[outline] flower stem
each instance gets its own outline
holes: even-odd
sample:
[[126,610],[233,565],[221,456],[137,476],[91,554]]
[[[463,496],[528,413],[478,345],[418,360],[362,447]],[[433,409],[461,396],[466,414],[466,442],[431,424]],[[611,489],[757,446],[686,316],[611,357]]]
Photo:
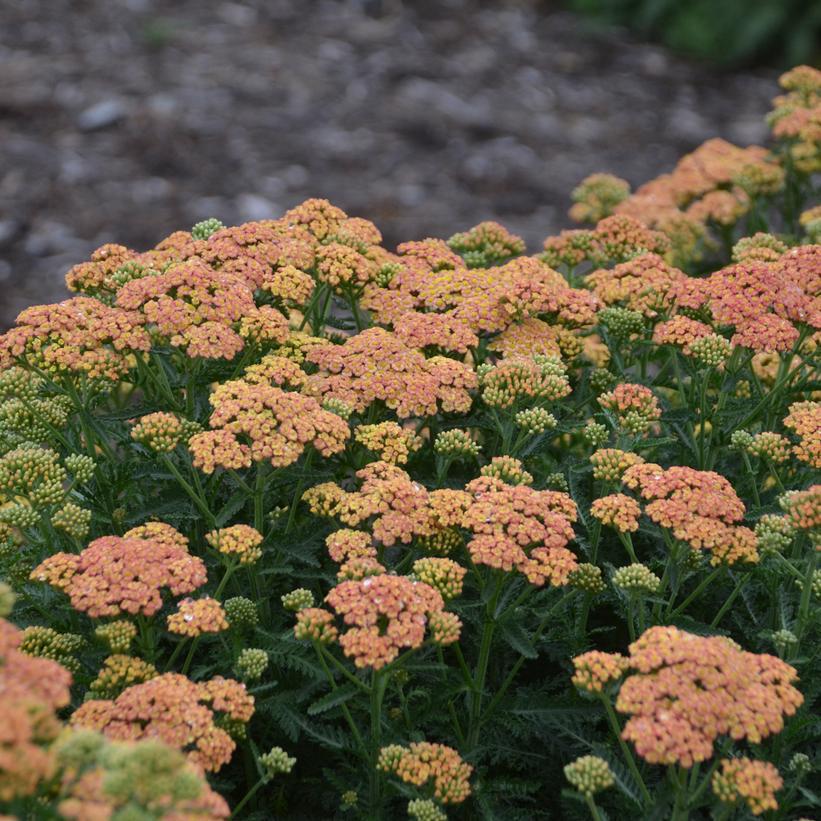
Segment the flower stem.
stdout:
[[604,706],[611,728],[617,739],[629,769],[640,788],[645,806],[649,806],[652,802],[650,794],[639,771],[634,758],[630,750],[622,736],[622,731],[619,722],[612,705],[606,695],[600,695],[600,699]]

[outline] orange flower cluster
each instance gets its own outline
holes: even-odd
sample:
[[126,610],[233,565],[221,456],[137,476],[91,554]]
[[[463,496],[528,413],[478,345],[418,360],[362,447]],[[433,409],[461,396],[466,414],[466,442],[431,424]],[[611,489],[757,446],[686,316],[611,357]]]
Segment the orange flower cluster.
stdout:
[[812,531],[821,529],[821,484],[816,484],[802,491],[790,491],[782,497],[781,503],[787,511],[788,518],[793,527],[801,530]]
[[40,305],[27,308],[18,316],[16,326],[0,336],[0,368],[10,367],[16,358],[21,358],[38,368],[56,374],[81,374],[93,379],[118,380],[135,365],[135,357],[150,349],[150,337],[143,326],[144,318],[136,312],[108,306],[93,298],[79,297],[51,305]]
[[639,493],[647,502],[644,511],[651,520],[662,527],[670,529],[675,537],[696,549],[706,549],[712,551],[711,564],[716,565],[723,563],[731,565],[739,561],[757,562],[759,558],[755,534],[748,528],[736,525],[744,516],[745,507],[726,478],[712,471],[698,471],[688,467],[674,466],[665,470],[655,463],[644,463],[629,468],[623,475],[623,484]]
[[517,569],[534,585],[541,586],[547,581],[556,586],[566,585],[570,575],[577,567],[576,557],[566,546],[574,537],[573,524],[577,515],[575,504],[567,494],[547,490],[537,491],[525,485],[511,486],[493,477],[481,477],[470,482],[466,489],[473,497],[464,515],[463,524],[473,534],[467,546],[473,562],[508,571]]
[[674,286],[686,280],[687,276],[684,272],[670,265],[659,254],[643,253],[613,267],[597,269],[585,277],[585,284],[607,305],[619,305],[638,311],[648,318],[654,318],[663,313],[667,313],[674,303],[675,295]]
[[0,801],[8,802],[34,794],[40,782],[51,777],[55,768],[53,754],[49,746],[62,728],[55,712],[69,704],[71,675],[55,661],[28,656],[19,650],[23,633],[4,619],[0,619]]
[[349,287],[360,289],[375,277],[378,268],[373,261],[364,256],[351,246],[336,242],[332,242],[317,249],[316,258],[316,268],[318,281],[328,284],[334,291],[340,291]]
[[818,146],[821,133],[821,70],[805,65],[794,68],[782,75],[779,80],[781,87],[789,93],[776,97],[773,101],[774,109],[768,117],[774,136],[787,141],[787,147],[793,163],[799,170],[807,174],[816,173],[821,167],[821,153]]
[[620,654],[597,651],[590,651],[573,658],[574,672],[572,679],[573,684],[579,689],[592,694],[602,693],[608,684],[621,678],[629,665],[628,659]]
[[244,338],[264,342],[283,342],[287,336],[287,319],[271,306],[256,307],[252,287],[240,276],[224,269],[216,270],[201,260],[194,259],[170,267],[160,274],[139,278],[125,284],[117,293],[117,305],[128,310],[141,312],[149,326],[173,345],[184,348],[189,356],[231,359],[244,347]]
[[638,531],[638,520],[641,514],[640,506],[634,499],[624,494],[616,493],[599,498],[593,501],[590,510],[591,515],[607,526],[610,526],[622,533]]
[[219,677],[196,683],[179,674],[167,673],[143,683],[129,687],[113,700],[90,700],[81,705],[71,716],[71,725],[96,730],[115,740],[138,740],[144,738],[158,738],[170,746],[185,752],[192,762],[206,770],[217,771],[230,760],[236,745],[228,733],[214,724],[217,714],[245,724],[254,713],[254,699],[240,682]]
[[447,313],[423,313],[415,311],[409,311],[398,316],[392,323],[395,335],[408,347],[419,349],[431,348],[443,351],[464,354],[479,345],[479,338],[465,321]]
[[813,401],[797,402],[790,406],[788,415],[783,421],[785,426],[794,432],[801,441],[793,447],[793,451],[798,458],[816,469],[821,469],[821,402]]
[[392,745],[381,749],[377,766],[381,771],[396,774],[403,782],[420,787],[432,781],[435,798],[444,804],[457,804],[463,802],[470,794],[469,780],[473,768],[462,760],[455,750],[445,745],[426,742],[414,742],[407,747]]
[[595,223],[604,218],[610,216],[617,205],[630,195],[630,186],[628,182],[611,174],[603,173],[595,173],[584,179],[572,192],[571,196],[574,203],[569,212],[569,216],[575,221],[585,223]]
[[691,355],[693,344],[699,340],[708,338],[715,333],[709,325],[682,314],[677,314],[669,320],[658,324],[654,329],[653,340],[656,344],[668,344],[680,347],[685,355]]
[[714,222],[720,225],[732,225],[746,213],[750,207],[749,198],[741,184],[751,177],[777,173],[778,167],[769,162],[766,149],[754,146],[743,149],[720,139],[711,139],[681,159],[672,172],[661,176],[639,187],[632,195],[616,206],[615,213],[634,217],[651,227],[662,230],[672,238],[674,249],[680,257],[691,257],[696,253],[698,243],[705,234],[708,222]]
[[264,537],[253,527],[243,524],[238,524],[229,527],[220,529],[207,533],[205,538],[209,545],[225,556],[238,558],[240,564],[246,565],[255,563],[262,555],[261,545]]
[[794,714],[803,701],[802,694],[791,684],[797,677],[794,668],[774,656],[745,652],[727,638],[697,636],[672,627],[655,626],[649,629],[630,647],[629,667],[637,671],[624,681],[617,697],[616,709],[630,716],[622,736],[635,744],[637,752],[651,763],[680,765],[687,768],[712,756],[714,742],[719,735],[727,735],[736,740],[745,738],[754,743],[782,730],[784,717]]
[[555,267],[562,265],[572,268],[586,260],[598,266],[624,262],[641,254],[650,253],[665,256],[671,248],[671,242],[665,234],[647,227],[653,223],[642,215],[637,219],[634,215],[625,213],[623,208],[631,200],[627,200],[616,208],[616,213],[599,221],[594,230],[573,230],[563,231],[557,236],[545,239],[542,259],[549,265]]
[[307,360],[319,366],[320,372],[308,377],[305,389],[310,395],[339,399],[360,413],[376,401],[382,401],[401,418],[434,415],[440,408],[444,412],[466,412],[473,403],[469,391],[477,387],[476,374],[465,365],[455,360],[439,356],[426,359],[420,352],[405,345],[400,339],[381,328],[370,328],[349,339],[342,345],[328,344],[312,348],[306,355]]
[[170,615],[167,620],[167,625],[169,632],[184,636],[195,637],[207,633],[217,633],[228,629],[228,622],[223,607],[217,600],[210,597],[204,597],[199,599],[186,598],[179,602],[176,612]]
[[68,595],[74,608],[95,618],[125,614],[154,615],[162,606],[162,589],[167,587],[175,596],[191,592],[206,583],[206,570],[202,560],[189,554],[185,545],[150,536],[144,538],[133,536],[129,537],[108,536],[97,539],[78,555],[59,552],[48,557],[32,571],[30,578],[48,583]]
[[395,422],[388,421],[376,424],[359,426],[355,432],[355,439],[367,449],[377,454],[381,460],[390,464],[406,464],[411,453],[418,450],[424,441],[411,430],[404,429]]
[[444,602],[439,592],[429,585],[400,576],[378,575],[366,577],[360,581],[345,581],[333,588],[325,599],[348,627],[338,638],[346,656],[353,659],[356,666],[380,669],[397,658],[401,650],[420,647],[424,641],[429,616],[444,610]]
[[253,384],[240,379],[219,384],[212,393],[210,401],[214,409],[209,420],[213,430],[194,435],[188,440],[195,466],[210,474],[216,465],[227,469],[248,466],[249,461],[269,461],[275,467],[283,467],[295,463],[309,444],[326,457],[342,451],[350,432],[347,423],[338,416],[323,409],[314,398],[264,384]]
[[743,757],[732,759],[721,759],[721,772],[714,773],[712,780],[712,788],[715,795],[724,803],[735,804],[740,800],[747,804],[753,815],[759,815],[766,811],[779,809],[774,794],[783,787],[783,781],[776,767],[768,762]]
[[300,610],[296,615],[297,622],[294,628],[295,637],[299,640],[317,641],[322,644],[329,644],[337,640],[338,630],[334,624],[334,618],[333,614],[321,608],[307,607]]
[[643,385],[637,384],[623,383],[618,385],[611,391],[600,395],[598,400],[601,407],[614,413],[618,421],[620,427],[634,434],[646,431],[650,425],[661,417],[661,410],[657,399],[650,389]]

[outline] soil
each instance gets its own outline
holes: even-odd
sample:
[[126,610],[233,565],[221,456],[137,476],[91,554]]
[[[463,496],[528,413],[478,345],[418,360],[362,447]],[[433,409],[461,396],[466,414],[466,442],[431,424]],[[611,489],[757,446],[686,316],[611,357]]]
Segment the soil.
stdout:
[[568,225],[569,191],[588,173],[607,169],[637,184],[670,168],[679,156],[713,135],[745,145],[766,139],[763,117],[776,90],[774,70],[721,74],[614,30],[598,31],[582,20],[545,2],[454,0],[257,0],[239,3],[214,0],[17,0],[0,8],[0,329],[26,305],[64,298],[63,273],[103,242],[115,241],[143,250],[174,230],[213,215],[229,224],[276,215],[309,196],[325,196],[350,213],[375,220],[389,244],[432,235],[445,237],[485,219],[497,219],[537,248],[544,237]]

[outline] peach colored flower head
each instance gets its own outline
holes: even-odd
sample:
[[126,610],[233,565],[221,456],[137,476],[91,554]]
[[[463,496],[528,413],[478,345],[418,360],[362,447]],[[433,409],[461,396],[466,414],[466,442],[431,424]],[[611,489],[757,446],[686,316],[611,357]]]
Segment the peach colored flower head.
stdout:
[[467,323],[447,313],[424,313],[412,311],[401,314],[392,321],[395,335],[408,347],[418,349],[431,348],[446,352],[451,352],[464,354],[479,344],[478,337]]
[[0,367],[9,367],[17,356],[45,371],[58,374],[81,374],[93,379],[100,378],[116,381],[134,366],[134,357],[150,349],[150,337],[143,326],[144,318],[136,312],[106,305],[96,299],[88,297],[76,297],[57,304],[33,306],[24,310],[18,317],[15,327],[0,336]]
[[377,552],[373,545],[371,536],[367,532],[348,529],[339,529],[326,537],[326,544],[329,555],[334,562],[340,563],[356,557],[367,557],[376,558]]
[[657,399],[650,389],[643,385],[627,383],[618,384],[612,391],[600,395],[598,400],[601,407],[612,412],[616,417],[620,426],[633,433],[639,433],[647,430],[650,425],[661,417],[661,410]]
[[743,801],[754,815],[759,815],[766,811],[779,809],[774,794],[783,787],[783,781],[776,767],[771,763],[752,759],[745,757],[721,760],[721,770],[713,775],[711,784],[713,792],[723,803],[734,804]]
[[689,355],[694,342],[711,336],[714,332],[709,325],[682,314],[678,314],[669,320],[656,325],[653,335],[653,341],[657,344],[668,344],[680,347],[685,354]]
[[791,405],[787,416],[783,421],[785,426],[799,437],[799,443],[792,448],[798,459],[807,463],[815,469],[821,469],[821,402],[813,401],[803,401]]
[[381,460],[392,464],[406,464],[411,453],[417,451],[423,445],[423,440],[411,430],[405,429],[392,420],[380,423],[360,426],[355,429],[355,439],[367,449],[377,454]]
[[180,601],[176,612],[170,615],[167,620],[167,627],[170,632],[180,635],[194,637],[207,633],[217,633],[228,629],[228,624],[223,607],[217,600],[209,597],[204,597],[199,599],[186,598]]
[[30,657],[19,650],[23,633],[4,619],[0,619],[0,725],[2,729],[2,756],[0,760],[0,801],[7,802],[35,794],[40,783],[51,778],[55,769],[53,755],[50,744],[57,736],[62,726],[55,712],[69,704],[71,676],[66,669],[50,659]]
[[296,615],[297,622],[294,628],[295,637],[300,640],[316,641],[322,644],[328,644],[337,640],[338,630],[334,624],[334,617],[332,613],[321,608],[307,607],[300,610]]
[[783,728],[784,716],[793,715],[803,701],[802,694],[791,684],[797,677],[794,668],[772,655],[747,653],[725,637],[706,637],[690,634],[673,627],[656,626],[649,629],[630,646],[629,665],[635,672],[622,683],[615,707],[629,717],[622,736],[635,744],[638,754],[652,763],[690,766],[711,757],[716,737],[727,735],[736,740],[745,738],[754,744]]
[[593,501],[590,510],[591,515],[607,526],[610,526],[622,533],[638,531],[638,521],[641,511],[639,504],[632,498],[624,494],[616,493],[597,499]]
[[376,401],[383,402],[401,418],[432,415],[441,410],[447,412],[466,412],[472,402],[469,392],[477,386],[476,374],[462,363],[443,357],[425,358],[421,352],[407,346],[395,335],[381,328],[370,328],[350,338],[342,345],[326,345],[314,348],[307,353],[307,359],[320,367],[319,372],[307,378],[306,391],[313,396],[338,398],[360,413]]
[[358,581],[345,581],[333,588],[326,598],[327,602],[343,620],[348,629],[340,635],[339,642],[347,656],[353,659],[357,667],[381,668],[395,659],[402,650],[421,646],[424,641],[429,614],[444,610],[443,597],[432,587],[422,582],[416,582],[402,576],[378,575]]
[[95,618],[139,613],[150,617],[162,607],[162,589],[167,588],[175,596],[191,592],[206,583],[206,568],[200,559],[189,554],[184,546],[148,539],[107,536],[95,540],[79,554],[56,553],[46,559],[32,571],[31,578],[40,581],[45,581],[68,595],[74,608]]
[[787,512],[787,516],[792,526],[800,530],[815,531],[821,529],[821,484],[815,484],[802,491],[789,491],[781,497],[781,505]]
[[212,547],[228,557],[235,557],[239,559],[240,564],[252,564],[262,557],[261,545],[264,537],[253,527],[243,524],[238,524],[206,533],[206,540]]
[[394,774],[406,783],[420,787],[432,781],[434,797],[444,804],[457,804],[463,802],[470,794],[469,779],[473,768],[464,762],[455,750],[445,745],[426,742],[413,742],[407,747],[396,745],[382,748],[377,765],[380,770]]
[[219,438],[199,433],[191,438],[188,443],[194,453],[195,465],[205,470],[213,464],[220,464],[217,460],[216,445],[227,452],[227,463],[220,465],[227,468],[244,463],[245,447],[254,461],[269,461],[275,467],[287,466],[298,460],[307,445],[311,445],[324,456],[330,456],[343,450],[350,431],[347,423],[338,416],[322,409],[315,399],[265,384],[252,384],[239,379],[219,384],[212,393],[210,401],[214,409],[209,421],[214,430],[224,431]]
[[81,705],[71,716],[71,726],[94,729],[115,740],[138,740],[144,738],[158,738],[167,744],[186,753],[192,762],[206,770],[217,771],[230,760],[236,745],[228,733],[214,723],[219,714],[244,724],[254,713],[254,698],[247,693],[244,685],[231,679],[218,678],[196,683],[177,673],[167,673],[126,689],[115,700],[90,700]]
[[525,485],[510,486],[493,477],[481,477],[468,484],[467,489],[474,497],[464,515],[463,526],[473,533],[467,547],[473,562],[508,571],[515,569],[524,574],[533,585],[541,586],[547,581],[556,586],[567,584],[571,572],[577,568],[576,556],[565,546],[574,538],[573,524],[577,515],[575,504],[569,496],[563,493],[545,490],[537,491]]
[[572,679],[574,686],[587,692],[596,694],[601,693],[608,684],[621,678],[628,666],[627,658],[617,653],[606,653],[599,651],[590,651],[573,658],[574,672]]

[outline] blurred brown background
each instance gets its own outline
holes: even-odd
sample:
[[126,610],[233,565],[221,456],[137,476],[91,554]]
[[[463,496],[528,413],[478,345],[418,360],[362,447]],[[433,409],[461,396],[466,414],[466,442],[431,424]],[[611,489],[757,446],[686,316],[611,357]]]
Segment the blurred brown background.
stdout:
[[63,298],[63,273],[103,242],[117,241],[142,250],[176,229],[213,215],[229,224],[276,215],[310,195],[327,197],[350,213],[375,220],[390,243],[433,235],[446,237],[483,219],[498,219],[537,248],[544,236],[566,226],[570,190],[586,174],[605,169],[638,183],[670,168],[679,156],[712,135],[745,144],[767,138],[762,119],[776,90],[774,69],[725,73],[681,59],[616,29],[595,30],[589,22],[545,3],[507,0],[254,0],[0,0],[0,327],[6,327],[23,306]]

